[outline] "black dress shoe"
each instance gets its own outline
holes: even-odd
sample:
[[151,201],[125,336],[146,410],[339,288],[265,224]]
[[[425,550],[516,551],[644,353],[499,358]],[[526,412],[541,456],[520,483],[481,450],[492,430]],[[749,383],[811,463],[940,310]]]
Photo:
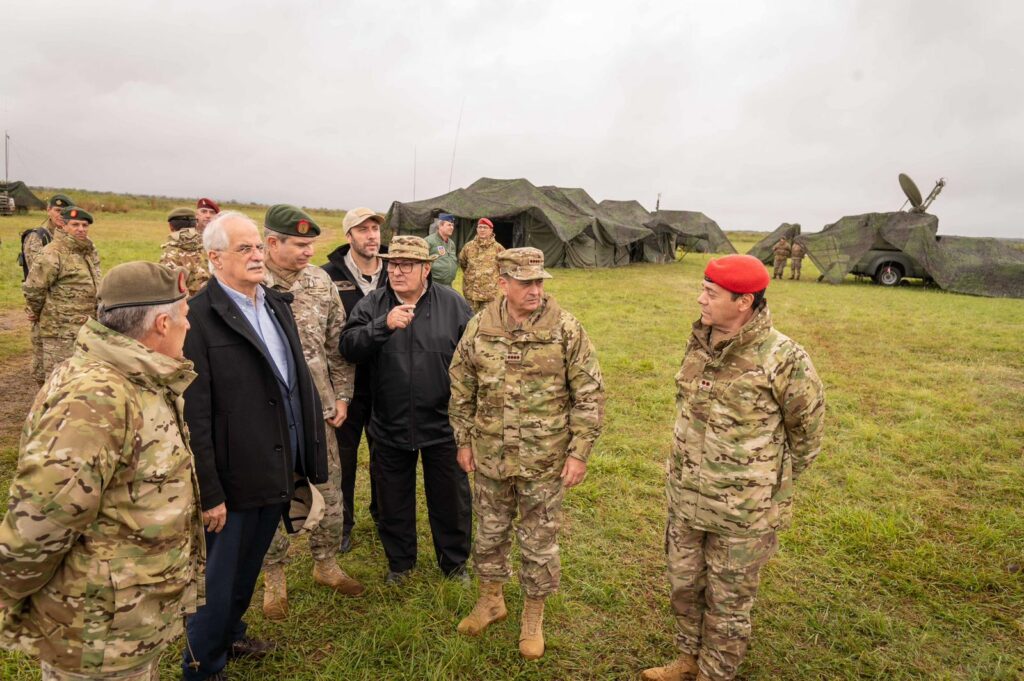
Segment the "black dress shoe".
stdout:
[[352,547],[352,540],[350,532],[344,533],[339,547],[338,552],[342,554],[345,554],[351,551]]
[[228,653],[228,659],[249,658],[254,660],[258,660],[263,658],[276,647],[276,643],[272,640],[263,640],[255,639],[247,636],[232,643]]
[[389,570],[385,578],[385,582],[388,584],[393,584],[397,585],[406,582],[412,575],[413,569],[412,568],[402,571],[397,571]]

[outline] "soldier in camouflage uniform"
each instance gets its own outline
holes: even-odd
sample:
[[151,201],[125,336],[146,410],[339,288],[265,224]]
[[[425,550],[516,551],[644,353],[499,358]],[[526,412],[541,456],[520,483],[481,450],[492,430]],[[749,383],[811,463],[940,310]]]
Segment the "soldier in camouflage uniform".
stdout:
[[511,573],[510,555],[513,518],[519,513],[518,535],[522,554],[521,582],[525,596],[520,635],[520,652],[526,659],[536,659],[545,652],[542,625],[545,598],[559,589],[560,573],[558,538],[564,490],[583,481],[590,452],[603,427],[604,387],[596,353],[580,323],[543,292],[543,281],[551,276],[543,268],[544,254],[536,248],[515,248],[498,255],[503,296],[470,321],[450,365],[451,389],[449,416],[457,437],[459,464],[468,472],[475,472],[474,510],[478,521],[473,557],[480,580],[480,596],[472,612],[457,625],[461,633],[475,636],[507,615],[502,590]]
[[806,250],[802,243],[794,239],[791,250],[791,261],[790,259],[791,274],[790,279],[800,280],[802,261],[805,255]]
[[650,681],[679,681],[696,677],[699,681],[733,680],[745,655],[751,632],[750,614],[759,583],[761,570],[777,548],[777,532],[788,524],[795,481],[819,455],[825,408],[823,386],[805,350],[774,328],[763,294],[770,280],[762,262],[750,255],[732,255],[708,262],[699,302],[702,317],[695,323],[677,379],[677,416],[667,478],[668,514],[666,548],[672,607],[677,621],[679,658],[669,665],[646,670],[641,677]]
[[479,313],[491,301],[498,297],[498,273],[497,256],[506,249],[494,238],[493,222],[486,218],[482,218],[478,221],[476,238],[467,243],[459,254],[458,261],[463,270],[463,295],[469,303],[474,313]]
[[202,242],[202,237],[196,228],[196,213],[190,208],[176,208],[167,216],[170,230],[169,240],[161,246],[162,252],[160,264],[173,269],[183,269],[186,273],[186,282],[190,296],[195,295],[210,278],[209,266]]
[[789,243],[784,236],[773,246],[772,250],[774,258],[774,270],[773,279],[783,279],[785,266],[791,253],[791,248]]
[[101,283],[99,321],[89,319],[78,333],[73,356],[57,367],[33,403],[23,430],[17,471],[11,484],[8,511],[0,527],[0,645],[40,658],[44,680],[116,679],[158,681],[157,663],[162,650],[181,634],[183,618],[202,601],[204,546],[197,482],[182,413],[182,392],[195,377],[191,362],[182,359],[182,346],[188,326],[184,277],[152,263],[135,262],[116,266]]
[[[310,263],[314,250],[314,241],[322,230],[306,213],[292,206],[280,204],[269,208],[265,217],[266,267],[265,286],[293,295],[292,308],[305,358],[323,406],[323,417],[329,427],[336,428],[345,420],[354,389],[355,368],[340,355],[339,340],[346,318],[339,294],[327,273]],[[347,595],[360,595],[364,590],[363,585],[349,576],[338,566],[335,553],[342,539],[343,525],[342,493],[340,487],[340,460],[336,438],[328,430],[328,482],[316,486],[324,500],[325,510],[323,518],[311,534],[309,544],[314,561],[313,580]],[[279,528],[264,559],[264,614],[270,619],[284,619],[288,612],[287,588],[284,570],[290,541],[287,534]]]
[[93,244],[88,238],[88,230],[93,221],[92,215],[81,209],[69,206],[62,213],[66,225],[54,233],[54,240],[46,246],[33,263],[23,287],[27,314],[30,321],[38,324],[42,361],[33,376],[41,386],[53,367],[71,355],[78,330],[86,320],[96,315],[96,290],[101,275],[99,258]]

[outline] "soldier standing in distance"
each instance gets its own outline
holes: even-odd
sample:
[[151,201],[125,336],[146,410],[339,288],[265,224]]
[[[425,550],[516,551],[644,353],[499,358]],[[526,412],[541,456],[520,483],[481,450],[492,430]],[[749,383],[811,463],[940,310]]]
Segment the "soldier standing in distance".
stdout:
[[446,286],[451,287],[458,270],[458,259],[456,253],[455,243],[452,237],[455,228],[454,215],[443,213],[438,216],[438,227],[436,232],[426,237],[426,241],[430,247],[430,255],[437,256],[432,264],[431,277],[433,282]]
[[790,279],[800,280],[802,261],[807,251],[801,242],[794,238],[791,250],[791,259],[790,263],[791,269],[791,274]]
[[206,227],[220,212],[219,205],[211,199],[207,198],[202,198],[197,201],[196,215],[197,219],[196,229],[201,236]]
[[774,270],[773,279],[782,279],[784,275],[784,269],[791,252],[790,244],[785,237],[781,237],[779,241],[774,246],[772,250],[774,257]]
[[770,281],[762,262],[751,255],[731,255],[709,261],[698,301],[702,316],[695,322],[677,379],[677,415],[667,477],[668,516],[666,537],[667,563],[680,657],[668,666],[647,669],[641,678],[652,681],[727,681],[734,679],[746,652],[751,632],[750,616],[762,569],[777,548],[777,534],[790,520],[794,482],[819,455],[825,407],[823,386],[808,355],[799,345],[773,328],[764,293]]
[[87,212],[74,206],[65,208],[62,214],[65,225],[54,233],[54,240],[46,246],[35,260],[22,287],[29,321],[38,325],[41,349],[40,364],[34,377],[41,386],[54,366],[71,356],[79,329],[91,317],[96,316],[97,288],[101,276],[99,256],[87,233],[94,218]]
[[[266,251],[264,284],[273,289],[293,296],[291,305],[304,355],[323,408],[323,417],[329,431],[344,423],[353,392],[355,368],[340,355],[339,340],[346,317],[337,289],[324,270],[309,263],[314,253],[314,242],[321,232],[319,225],[307,214],[294,206],[279,204],[268,209],[264,221],[264,236]],[[328,481],[317,487],[325,503],[324,516],[310,535],[309,546],[314,561],[313,580],[346,595],[360,595],[364,590],[363,585],[346,574],[338,565],[335,555],[342,539],[343,517],[340,464],[336,438],[327,432]],[[266,617],[273,620],[283,619],[288,613],[287,587],[284,569],[290,542],[287,534],[279,528],[264,559],[264,591],[263,610]]]
[[449,415],[456,434],[460,467],[475,474],[474,510],[478,519],[473,558],[480,580],[480,596],[471,613],[458,624],[458,632],[475,636],[507,615],[502,590],[511,573],[510,555],[513,520],[519,513],[518,533],[522,555],[520,579],[526,597],[521,621],[520,652],[526,659],[537,659],[544,654],[542,626],[545,598],[559,589],[560,573],[558,537],[564,491],[584,480],[589,454],[602,429],[605,395],[596,353],[580,323],[543,291],[543,281],[552,276],[543,269],[544,254],[537,248],[515,248],[499,254],[501,297],[470,321],[450,366],[451,388]]
[[186,283],[190,296],[194,296],[210,278],[208,262],[202,244],[202,237],[196,229],[196,215],[193,210],[186,208],[176,208],[167,216],[170,233],[168,241],[161,245],[162,253],[159,264],[172,269],[183,269],[186,273]]
[[486,305],[498,296],[498,281],[499,275],[496,256],[506,249],[495,240],[493,223],[487,218],[481,218],[477,225],[477,236],[464,246],[458,257],[458,261],[463,270],[463,294],[475,313],[482,311]]
[[158,681],[157,663],[162,650],[180,636],[184,614],[195,610],[200,593],[204,547],[197,481],[187,437],[183,432],[183,392],[196,375],[181,353],[188,326],[184,276],[153,263],[135,262],[115,266],[100,284],[98,320],[89,319],[79,331],[71,359],[57,367],[31,408],[22,437],[18,469],[11,486],[9,511],[0,525],[0,645],[40,657],[43,681],[75,681],[116,678],[122,681]]

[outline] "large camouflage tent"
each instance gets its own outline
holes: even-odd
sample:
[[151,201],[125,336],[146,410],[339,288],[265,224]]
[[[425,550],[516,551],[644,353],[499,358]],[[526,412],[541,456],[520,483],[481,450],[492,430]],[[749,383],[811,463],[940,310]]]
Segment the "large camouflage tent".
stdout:
[[651,219],[644,224],[657,236],[661,258],[674,261],[676,245],[682,246],[688,251],[733,254],[737,251],[716,222],[700,212],[665,210],[659,210],[651,214]]
[[5,192],[15,199],[15,204],[17,209],[22,211],[29,210],[43,210],[46,206],[45,202],[36,197],[23,181],[11,181],[6,183],[0,181],[0,192]]
[[1024,251],[1000,239],[945,236],[937,236],[938,220],[934,215],[900,212],[847,216],[818,233],[801,235],[800,240],[808,248],[808,255],[830,283],[840,283],[867,251],[876,248],[897,248],[915,259],[941,288],[954,292],[997,297],[1024,297]]
[[476,221],[482,217],[489,217],[495,224],[495,237],[506,247],[532,246],[544,251],[546,267],[603,267],[628,264],[630,244],[647,237],[651,232],[642,226],[620,222],[615,214],[604,212],[588,193],[578,188],[537,187],[525,179],[501,180],[482,178],[471,185],[434,198],[410,203],[394,202],[387,215],[386,224],[395,234],[428,235],[432,222],[439,213],[446,212],[456,216],[455,242],[459,249],[475,235]]
[[790,241],[801,233],[801,228],[799,224],[791,223],[783,223],[767,236],[754,245],[747,253],[756,257],[766,264],[773,264],[774,257],[773,250],[774,245],[783,237]]

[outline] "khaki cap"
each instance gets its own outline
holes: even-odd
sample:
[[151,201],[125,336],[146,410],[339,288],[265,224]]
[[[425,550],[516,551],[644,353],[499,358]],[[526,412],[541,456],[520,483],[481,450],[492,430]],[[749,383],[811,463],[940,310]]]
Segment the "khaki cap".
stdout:
[[423,238],[410,235],[398,235],[393,238],[389,245],[387,253],[380,253],[379,257],[385,259],[403,259],[430,262],[436,260],[438,256],[429,254],[429,245]]
[[500,274],[509,276],[520,281],[528,281],[552,278],[551,274],[544,269],[544,255],[541,250],[531,247],[523,247],[505,250],[497,256]]
[[295,533],[313,530],[318,526],[325,514],[325,502],[319,490],[304,477],[296,476],[293,493],[287,514],[284,520],[288,532]]
[[169,304],[186,297],[188,293],[184,270],[162,266],[155,263],[143,261],[137,261],[120,264],[114,267],[101,279],[97,294],[100,307],[107,311],[120,308]]
[[373,219],[377,221],[379,225],[383,225],[385,218],[371,209],[364,207],[359,207],[346,212],[342,224],[344,233],[347,235],[350,230],[368,219]]

